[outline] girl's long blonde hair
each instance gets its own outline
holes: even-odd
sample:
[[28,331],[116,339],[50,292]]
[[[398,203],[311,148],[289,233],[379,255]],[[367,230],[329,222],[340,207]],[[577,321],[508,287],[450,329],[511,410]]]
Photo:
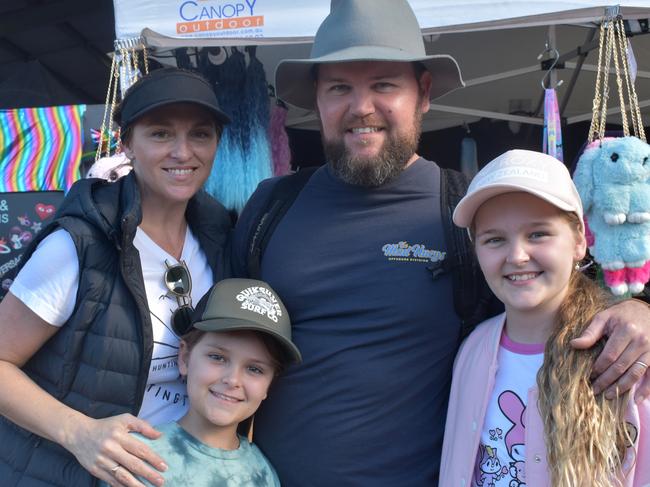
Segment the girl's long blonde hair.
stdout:
[[603,347],[603,340],[589,350],[577,350],[572,348],[569,342],[580,335],[597,312],[606,308],[609,302],[607,295],[591,280],[575,269],[570,279],[568,294],[559,310],[555,327],[546,344],[544,362],[537,376],[539,391],[539,409],[543,420],[551,485],[555,487],[609,487],[620,484],[620,471],[625,457],[626,447],[632,443],[626,427],[624,416],[630,393],[618,395],[614,400],[606,400],[603,393],[594,395],[590,379],[593,364]]

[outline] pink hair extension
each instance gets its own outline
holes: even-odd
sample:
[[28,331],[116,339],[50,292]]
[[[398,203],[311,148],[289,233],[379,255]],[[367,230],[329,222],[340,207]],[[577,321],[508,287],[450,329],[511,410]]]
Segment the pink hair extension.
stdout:
[[269,127],[269,139],[271,147],[273,166],[273,175],[276,176],[286,175],[290,172],[291,168],[290,164],[291,160],[291,154],[289,144],[289,140],[285,126],[288,110],[275,103],[271,110],[271,115]]

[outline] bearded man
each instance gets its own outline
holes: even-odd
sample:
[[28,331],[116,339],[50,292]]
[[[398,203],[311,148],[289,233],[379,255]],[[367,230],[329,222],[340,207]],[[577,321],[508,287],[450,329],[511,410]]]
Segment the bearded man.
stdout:
[[[284,487],[325,486],[428,487],[437,485],[442,441],[452,367],[460,339],[460,323],[453,306],[451,275],[432,279],[429,267],[456,250],[445,245],[440,198],[440,167],[416,154],[423,115],[429,110],[431,100],[463,86],[457,62],[448,55],[426,55],[418,23],[406,0],[333,0],[331,12],[320,27],[309,59],[283,61],[276,72],[277,96],[298,107],[317,110],[327,162],[312,175],[274,231],[261,258],[261,277],[279,293],[291,316],[294,341],[302,352],[303,363],[282,375],[255,416],[255,441],[274,464]],[[618,344],[604,369],[618,358],[621,371],[629,371],[634,361],[650,359],[648,310],[640,303],[629,303],[618,308],[617,320],[605,314],[590,332],[594,337],[607,327],[614,329],[610,340]],[[239,219],[234,240],[233,272],[246,277],[248,240],[278,178],[262,182]],[[640,374],[626,373],[618,385],[627,389]],[[620,375],[607,370],[600,384],[609,385]],[[630,322],[643,314],[645,323],[633,332]]]

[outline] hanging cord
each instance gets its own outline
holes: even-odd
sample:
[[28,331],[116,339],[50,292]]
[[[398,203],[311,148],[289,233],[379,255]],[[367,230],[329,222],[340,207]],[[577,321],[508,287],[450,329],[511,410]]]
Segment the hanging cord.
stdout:
[[623,20],[619,17],[617,20],[617,29],[619,40],[620,54],[623,61],[625,79],[628,97],[630,104],[630,113],[633,125],[634,133],[637,137],[645,142],[646,140],[645,132],[639,104],[634,82],[631,78],[629,65],[630,59],[627,49],[627,39],[625,35],[625,30]]
[[606,22],[605,39],[605,52],[602,69],[603,73],[602,103],[600,109],[598,131],[598,139],[602,140],[604,137],[606,124],[607,108],[609,97],[609,78],[611,65],[612,45],[611,27],[612,27],[610,19]]
[[[632,130],[635,134],[639,134],[639,128],[637,123],[636,114],[634,110],[634,100],[632,96],[632,91],[630,83],[630,76],[628,70],[628,60],[626,50],[626,43],[625,30],[621,31],[621,20],[620,18],[615,21],[614,35],[616,43],[616,57],[621,56],[621,63],[623,66],[623,78],[620,84],[625,83],[622,87],[618,86],[621,93],[621,98],[625,98],[624,94],[626,95],[629,103],[630,114],[630,118],[632,121]],[[623,100],[621,100],[621,116],[627,118],[627,112],[628,108],[623,104]]]
[[132,60],[132,64],[133,72],[136,73],[139,71],[138,60],[138,54],[136,51],[136,47],[132,45],[130,52],[130,57]]
[[143,57],[144,66],[145,70],[145,74],[149,74],[148,54],[147,48],[145,44],[144,43],[140,46],[142,47]]
[[107,143],[106,156],[110,155],[110,135],[112,131],[112,119],[114,108],[115,95],[119,76],[119,70],[117,66],[117,57],[115,53],[112,61],[108,87],[105,101],[101,127],[100,129],[98,145],[95,156],[95,162],[102,157],[103,138],[107,133],[109,138]]
[[[118,88],[121,80],[126,83],[130,83],[135,81],[135,77],[138,73],[138,51],[142,49],[145,75],[149,73],[148,54],[146,47],[141,39],[120,39],[115,41],[115,49],[112,61],[101,126],[99,134],[99,141],[95,156],[95,162],[102,157],[110,157],[111,147],[111,138],[113,135],[113,115],[118,102]],[[104,139],[106,139],[106,144],[104,149]]]
[[592,118],[589,130],[588,141],[592,142],[596,139],[599,132],[598,116],[602,100],[600,88],[601,84],[601,75],[602,71],[601,69],[604,50],[605,27],[605,23],[601,21],[599,37],[599,42],[598,61],[596,73],[596,84],[594,97],[592,107]]
[[[632,124],[632,134],[645,142],[646,137],[635,87],[630,75],[629,57],[627,53],[627,42],[622,17],[618,16],[605,18],[601,24],[599,44],[598,69],[597,68],[596,87],[592,110],[592,120],[589,131],[589,142],[604,138],[606,125],[607,107],[609,96],[609,80],[612,56],[614,60],[614,67],[619,98],[622,124],[624,136],[631,136],[627,115],[629,107]],[[629,103],[626,107],[626,98]]]
[[625,92],[623,84],[623,80],[621,73],[620,64],[625,64],[625,55],[619,65],[619,57],[621,54],[619,47],[619,37],[617,34],[617,22],[614,20],[609,30],[612,44],[612,54],[614,61],[618,91],[620,107],[624,136],[628,137],[630,135],[627,114],[627,109],[625,105]]

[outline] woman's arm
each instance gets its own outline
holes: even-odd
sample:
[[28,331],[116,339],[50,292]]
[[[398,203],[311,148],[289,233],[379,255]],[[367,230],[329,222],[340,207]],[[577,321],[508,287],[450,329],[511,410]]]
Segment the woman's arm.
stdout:
[[[167,468],[162,459],[141,442],[129,435],[129,431],[136,431],[153,440],[160,435],[147,422],[128,414],[97,420],[89,417],[61,403],[37,385],[20,368],[60,329],[44,321],[10,292],[0,303],[0,383],[4,384],[0,391],[0,413],[16,424],[38,435],[60,444],[74,455],[83,467],[93,475],[112,485],[142,486],[131,473],[145,478],[156,485],[162,485],[163,479],[151,466],[163,472]],[[122,466],[114,473],[110,470],[118,465]]]

